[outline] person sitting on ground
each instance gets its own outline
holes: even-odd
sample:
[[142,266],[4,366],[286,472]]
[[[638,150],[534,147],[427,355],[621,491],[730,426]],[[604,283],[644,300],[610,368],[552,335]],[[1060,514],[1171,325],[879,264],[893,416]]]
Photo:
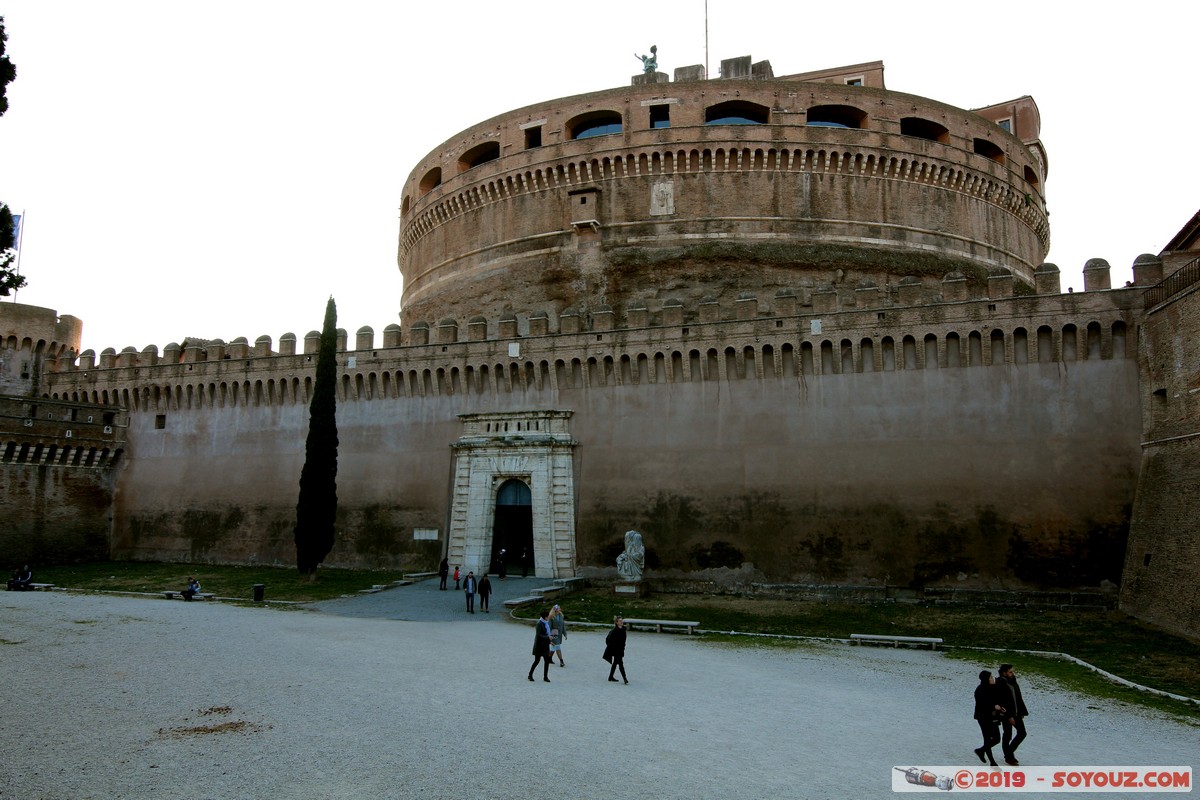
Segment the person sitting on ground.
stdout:
[[181,595],[185,601],[191,601],[193,597],[201,592],[201,583],[194,577],[189,576],[187,588],[181,592]]
[[14,571],[7,585],[8,590],[13,591],[29,591],[32,587],[32,572],[27,564],[20,569]]

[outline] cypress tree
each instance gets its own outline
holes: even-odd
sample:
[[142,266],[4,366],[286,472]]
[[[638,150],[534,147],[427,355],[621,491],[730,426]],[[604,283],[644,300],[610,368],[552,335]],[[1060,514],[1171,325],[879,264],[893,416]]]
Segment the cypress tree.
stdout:
[[337,507],[336,484],[338,439],[336,423],[336,309],[334,300],[331,296],[328,301],[319,346],[313,397],[310,406],[310,419],[305,451],[305,462],[301,472],[296,524],[294,531],[298,569],[303,574],[314,575],[317,567],[332,549],[334,542],[334,527]]
[[[13,215],[7,205],[0,203],[0,296],[8,296],[12,290],[18,290],[26,284],[25,278],[15,272],[15,268],[10,266],[16,256],[14,248],[18,244],[15,240]],[[16,68],[5,53],[7,37],[5,30],[4,18],[0,15],[0,116],[8,109],[7,86],[16,78]]]

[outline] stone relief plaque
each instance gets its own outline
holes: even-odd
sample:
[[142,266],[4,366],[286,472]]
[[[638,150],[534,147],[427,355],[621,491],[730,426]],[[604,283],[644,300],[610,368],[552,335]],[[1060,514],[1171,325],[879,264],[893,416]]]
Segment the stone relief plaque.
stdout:
[[675,211],[673,185],[673,181],[665,180],[657,182],[652,186],[650,208],[649,212],[651,216],[673,215]]

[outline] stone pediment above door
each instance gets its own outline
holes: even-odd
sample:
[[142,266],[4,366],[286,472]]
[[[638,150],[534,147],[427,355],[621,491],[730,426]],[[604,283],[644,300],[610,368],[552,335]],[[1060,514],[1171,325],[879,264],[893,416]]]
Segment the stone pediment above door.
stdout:
[[475,413],[458,415],[463,427],[462,434],[455,447],[468,447],[483,444],[544,444],[552,442],[560,444],[575,445],[569,431],[569,421],[574,412],[559,410],[536,410],[528,411]]

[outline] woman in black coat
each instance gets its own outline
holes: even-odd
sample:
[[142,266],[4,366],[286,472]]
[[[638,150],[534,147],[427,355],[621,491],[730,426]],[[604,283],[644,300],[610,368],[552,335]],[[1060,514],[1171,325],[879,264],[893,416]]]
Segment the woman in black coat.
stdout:
[[625,684],[629,684],[624,667],[623,660],[625,648],[627,631],[624,627],[623,617],[617,616],[614,621],[614,627],[608,634],[606,638],[606,647],[603,658],[611,664],[610,673],[608,677],[608,681],[617,682],[614,676],[615,671],[619,668]]
[[528,681],[534,681],[533,673],[539,662],[544,659],[543,672],[543,680],[549,683],[548,670],[551,663],[551,656],[550,645],[551,641],[547,610],[543,610],[540,615],[540,619],[535,624],[535,638],[532,653],[534,660],[528,674]]
[[975,706],[974,718],[978,723],[983,735],[983,746],[973,750],[982,763],[998,766],[992,753],[992,747],[999,743],[1001,739],[999,727],[1001,719],[1007,711],[1001,703],[1001,698],[991,672],[983,669],[979,674],[980,682],[974,693]]

